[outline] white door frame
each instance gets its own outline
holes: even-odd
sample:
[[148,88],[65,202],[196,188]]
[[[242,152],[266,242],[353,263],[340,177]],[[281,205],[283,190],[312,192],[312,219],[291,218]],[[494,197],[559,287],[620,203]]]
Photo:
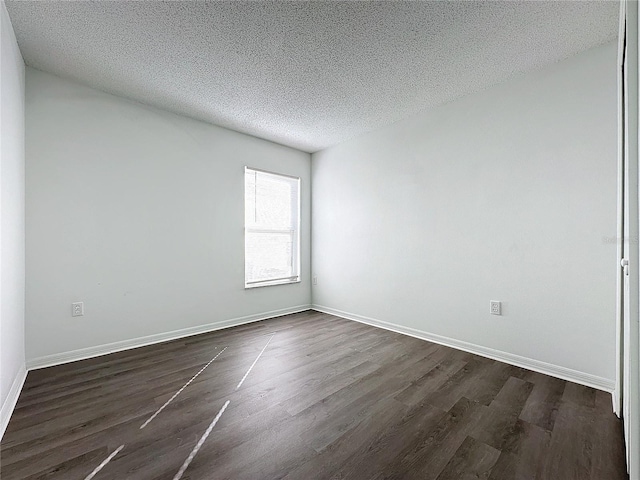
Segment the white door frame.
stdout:
[[[623,73],[625,48],[624,44],[625,38],[626,2],[620,1],[620,18],[618,48],[617,76],[618,132],[618,144],[617,223],[616,235],[617,239],[617,261],[619,265],[625,255],[624,228],[624,160],[625,154],[624,141],[624,132],[625,120],[624,116]],[[622,413],[622,390],[624,361],[623,356],[623,291],[624,287],[623,271],[621,267],[617,273],[616,332],[616,369],[615,388],[612,395],[613,409],[616,415],[620,417]]]
[[628,472],[630,480],[640,480],[640,321],[640,249],[639,245],[640,205],[639,189],[640,181],[638,160],[639,142],[639,122],[640,100],[638,86],[639,45],[638,40],[639,24],[638,1],[622,0],[621,5],[618,65],[618,85],[623,87],[618,94],[619,107],[618,124],[619,128],[618,217],[618,234],[622,233],[619,239],[618,260],[624,259],[629,267],[618,276],[617,334],[616,383],[613,401],[615,411],[622,416],[625,433]]

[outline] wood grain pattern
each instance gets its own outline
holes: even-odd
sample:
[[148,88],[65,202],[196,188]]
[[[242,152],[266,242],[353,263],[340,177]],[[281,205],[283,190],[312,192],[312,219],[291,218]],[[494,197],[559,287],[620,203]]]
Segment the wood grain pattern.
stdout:
[[[464,352],[313,311],[309,311],[216,332],[30,372],[1,445],[1,479],[83,479],[122,444],[126,446],[93,478],[97,479],[172,479],[226,400],[230,404],[184,474],[183,479],[381,479],[598,480],[626,480],[621,422],[612,414],[609,394]],[[141,431],[140,426],[225,346],[226,350]],[[272,334],[276,334],[240,388],[236,386]]]

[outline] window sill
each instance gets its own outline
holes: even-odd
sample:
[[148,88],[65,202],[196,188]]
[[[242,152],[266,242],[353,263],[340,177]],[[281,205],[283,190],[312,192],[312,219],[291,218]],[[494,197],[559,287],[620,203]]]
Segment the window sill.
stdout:
[[280,285],[290,284],[301,283],[301,279],[294,280],[290,280],[277,280],[265,282],[254,284],[245,284],[245,289],[251,289],[255,288],[271,286]]

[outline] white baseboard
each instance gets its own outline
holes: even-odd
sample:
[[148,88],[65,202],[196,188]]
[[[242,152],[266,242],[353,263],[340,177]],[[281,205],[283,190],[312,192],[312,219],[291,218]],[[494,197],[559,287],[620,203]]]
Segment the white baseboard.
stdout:
[[218,322],[167,332],[106,344],[30,359],[27,362],[27,370],[33,370],[53,366],[108,354],[149,345],[159,343],[223,329],[304,311],[311,309],[311,304],[298,306],[230,319]]
[[617,386],[615,386],[614,389],[611,394],[612,394],[612,405],[614,414],[619,418],[621,418],[621,414],[620,407],[621,407],[619,399],[619,391]]
[[7,396],[1,407],[0,414],[0,439],[2,439],[23,387],[27,374],[27,369],[23,364],[14,379],[14,380]]
[[541,373],[611,393],[613,391],[616,383],[612,380],[560,366],[470,343],[379,320],[319,305],[313,304],[312,309],[321,312],[330,314],[376,327],[381,328],[457,349]]

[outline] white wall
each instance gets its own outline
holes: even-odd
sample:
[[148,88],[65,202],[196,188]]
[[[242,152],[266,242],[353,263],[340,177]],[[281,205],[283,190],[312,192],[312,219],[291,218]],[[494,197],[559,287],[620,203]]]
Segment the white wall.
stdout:
[[[167,337],[166,333],[215,324],[289,311],[310,305],[310,158],[309,154],[115,97],[27,67],[26,95],[27,221],[27,359],[32,367]],[[301,239],[302,283],[244,290],[243,186],[245,165],[301,177],[302,190]],[[84,301],[85,316],[71,317],[71,302]]]
[[24,316],[25,288],[24,167],[24,148],[25,68],[4,2],[0,2],[1,69],[0,76],[1,104],[0,111],[0,314],[0,403],[2,407],[0,415],[0,439],[3,434],[23,383],[25,375],[25,333]]
[[[612,389],[615,363],[616,245],[602,240],[616,235],[616,44],[611,43],[385,128],[312,155],[313,200],[313,274],[318,276],[318,285],[313,288],[313,303],[351,317],[378,320],[420,333],[438,335],[502,353],[513,360],[521,357],[537,368],[558,367],[553,372]],[[503,316],[488,314],[490,299],[503,301]]]

